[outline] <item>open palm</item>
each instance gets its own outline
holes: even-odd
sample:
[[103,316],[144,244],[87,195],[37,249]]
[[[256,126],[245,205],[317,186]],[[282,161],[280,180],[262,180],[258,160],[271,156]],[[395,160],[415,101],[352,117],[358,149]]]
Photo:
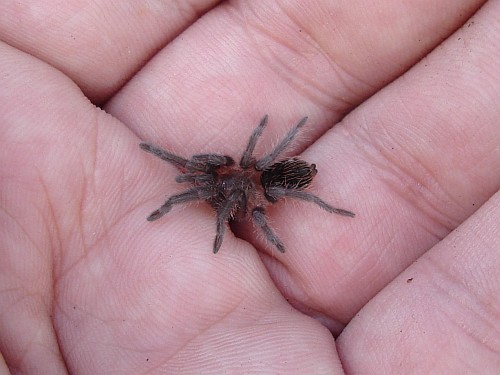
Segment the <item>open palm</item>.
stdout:
[[[64,3],[3,1],[0,7],[0,201],[0,347],[5,369],[17,373],[165,373],[400,374],[423,373],[498,373],[500,366],[500,194],[500,48],[500,3],[469,0],[409,3],[386,1],[367,9],[362,2],[217,2],[201,1],[164,6],[157,2],[123,2],[117,5],[70,1]],[[266,112],[270,122],[254,153],[264,156],[297,120],[308,115],[309,122],[291,148],[319,169],[310,190],[334,206],[354,211],[356,219],[332,215],[302,200],[279,202],[268,209],[269,220],[288,250],[282,255],[249,223],[239,223],[227,234],[218,255],[212,253],[216,217],[208,204],[177,206],[159,221],[147,222],[145,218],[169,196],[185,189],[175,182],[176,169],[139,149],[140,141],[152,142],[179,155],[214,152],[239,158],[251,133]]]

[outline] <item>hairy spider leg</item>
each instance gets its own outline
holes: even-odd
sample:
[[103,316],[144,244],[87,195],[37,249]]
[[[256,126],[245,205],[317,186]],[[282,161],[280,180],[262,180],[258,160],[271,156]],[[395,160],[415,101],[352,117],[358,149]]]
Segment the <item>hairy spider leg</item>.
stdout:
[[241,190],[236,190],[231,193],[227,199],[217,210],[217,229],[216,236],[214,241],[213,250],[214,254],[218,252],[222,244],[224,236],[227,223],[231,217],[237,207],[245,197],[245,193]]
[[240,166],[245,169],[246,169],[254,165],[255,161],[252,155],[258,139],[262,134],[263,131],[267,124],[268,120],[268,115],[266,114],[262,119],[260,123],[256,129],[255,129],[250,138],[246,148],[244,152],[240,161]]
[[265,156],[258,161],[255,166],[255,170],[262,171],[274,163],[275,159],[284,151],[293,140],[299,131],[304,125],[309,117],[304,117],[300,122],[290,129],[288,133],[285,136],[268,155]]
[[173,165],[179,168],[184,168],[188,162],[188,160],[166,151],[161,148],[151,144],[145,143],[141,143],[140,146],[141,149],[158,157],[163,160],[168,162]]
[[314,203],[320,207],[328,212],[350,217],[354,217],[356,215],[349,211],[343,209],[335,208],[325,202],[320,198],[313,194],[304,191],[293,189],[288,189],[281,187],[273,187],[268,187],[267,194],[275,199],[279,199],[284,197],[288,197],[302,200]]
[[193,156],[190,160],[188,160],[185,166],[189,172],[193,172],[198,171],[207,173],[219,167],[224,166],[230,166],[234,164],[234,161],[231,157],[217,154],[198,154]]
[[252,210],[252,217],[255,224],[257,226],[262,230],[266,237],[268,241],[272,243],[281,253],[285,253],[285,248],[282,242],[279,238],[268,225],[266,216],[265,211],[263,207],[257,207]]
[[184,182],[193,183],[201,183],[205,184],[210,183],[214,181],[214,179],[213,175],[206,173],[186,173],[176,176],[175,181],[178,183],[186,183]]
[[203,193],[210,194],[210,191],[207,189],[201,189],[198,187],[194,187],[176,195],[171,196],[167,200],[160,208],[156,210],[148,216],[147,221],[154,221],[160,218],[170,211],[173,205],[184,203],[197,200],[201,200],[206,199],[203,195]]

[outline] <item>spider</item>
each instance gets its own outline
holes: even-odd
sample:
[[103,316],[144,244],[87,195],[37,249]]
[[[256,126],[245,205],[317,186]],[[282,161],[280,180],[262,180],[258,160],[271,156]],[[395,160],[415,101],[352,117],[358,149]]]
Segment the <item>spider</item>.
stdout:
[[249,214],[255,226],[261,229],[267,240],[284,254],[285,248],[282,242],[268,224],[265,212],[265,205],[276,202],[282,198],[293,198],[314,203],[328,212],[350,217],[355,217],[354,213],[346,210],[332,207],[320,198],[303,190],[310,185],[317,172],[316,166],[294,157],[277,160],[280,155],[288,146],[307,121],[307,117],[302,118],[285,136],[270,153],[258,160],[253,157],[253,152],[257,142],[268,122],[268,116],[265,115],[251,136],[240,160],[236,166],[233,157],[212,153],[194,155],[188,160],[148,143],[140,143],[141,149],[154,155],[178,168],[181,173],[175,180],[179,183],[188,183],[192,186],[183,192],[169,197],[162,206],[150,214],[147,221],[155,221],[169,212],[174,205],[201,200],[206,201],[216,211],[216,233],[212,252],[217,253],[221,247],[228,222],[235,220],[240,220]]

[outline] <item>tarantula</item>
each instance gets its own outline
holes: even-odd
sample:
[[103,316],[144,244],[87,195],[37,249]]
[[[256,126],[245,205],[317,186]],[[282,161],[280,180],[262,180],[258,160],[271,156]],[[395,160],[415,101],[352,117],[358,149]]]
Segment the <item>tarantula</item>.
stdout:
[[155,221],[170,211],[174,205],[192,201],[203,200],[210,204],[216,212],[216,234],[212,252],[217,253],[221,246],[228,221],[241,219],[249,214],[254,224],[262,230],[266,238],[281,252],[285,252],[285,246],[268,224],[265,213],[265,206],[286,197],[312,202],[328,212],[350,217],[355,217],[353,212],[333,207],[318,197],[303,190],[309,186],[317,172],[316,166],[294,157],[276,161],[280,154],[284,151],[307,121],[306,116],[289,131],[270,153],[258,160],[252,155],[257,142],[268,122],[268,116],[265,115],[258,126],[251,135],[245,150],[238,164],[229,156],[214,154],[195,154],[188,160],[146,142],[140,144],[141,149],[154,155],[178,168],[181,174],[175,178],[177,183],[190,183],[191,187],[183,192],[169,197],[161,207],[149,215],[147,221]]

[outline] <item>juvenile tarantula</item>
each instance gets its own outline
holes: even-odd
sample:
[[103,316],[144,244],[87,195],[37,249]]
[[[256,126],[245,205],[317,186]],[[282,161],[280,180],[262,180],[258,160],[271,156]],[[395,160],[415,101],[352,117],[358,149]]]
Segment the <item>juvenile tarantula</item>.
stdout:
[[214,209],[217,217],[216,234],[212,252],[217,253],[222,243],[227,223],[232,220],[238,220],[249,214],[255,225],[261,229],[268,240],[281,252],[286,251],[283,243],[268,225],[265,213],[265,206],[286,197],[312,202],[329,212],[354,218],[354,213],[346,210],[333,207],[318,197],[303,190],[309,186],[317,172],[315,164],[311,164],[294,157],[275,161],[292,141],[307,120],[307,116],[293,127],[269,154],[258,160],[252,155],[257,142],[268,122],[268,118],[266,114],[250,137],[246,148],[237,167],[232,157],[215,154],[197,154],[188,159],[183,158],[148,143],[140,143],[141,148],[178,168],[182,174],[175,178],[178,183],[190,183],[191,187],[186,191],[169,197],[164,204],[147,218],[148,221],[155,221],[170,211],[174,205],[198,200],[207,201]]

